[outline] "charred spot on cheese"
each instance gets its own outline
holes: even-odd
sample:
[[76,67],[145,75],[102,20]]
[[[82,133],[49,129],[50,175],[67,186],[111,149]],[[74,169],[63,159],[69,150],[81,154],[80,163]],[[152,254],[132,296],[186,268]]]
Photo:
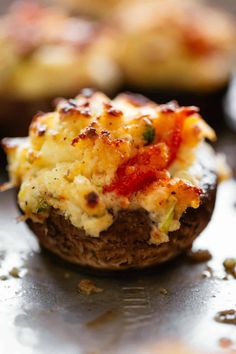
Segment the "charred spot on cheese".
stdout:
[[78,107],[68,106],[61,109],[60,113],[62,113],[62,117],[64,117],[70,115],[82,116],[89,117],[91,116],[89,108],[85,107],[80,108]]
[[106,130],[102,130],[101,133],[102,137],[110,137],[110,132]]
[[90,126],[85,129],[85,130],[72,140],[72,141],[71,145],[73,146],[77,144],[79,140],[89,139],[93,140],[97,138],[98,137],[98,133],[97,133],[96,129],[91,126]]
[[87,200],[87,204],[90,208],[94,208],[98,205],[99,201],[99,197],[97,193],[95,192],[91,192],[86,195],[85,196],[86,202]]
[[37,129],[37,135],[40,137],[44,135],[45,135],[47,128],[45,125],[39,125]]
[[84,102],[82,106],[87,108],[88,106],[89,108],[90,103],[91,102],[88,101]]
[[97,138],[98,135],[96,129],[93,127],[88,127],[85,131],[84,133],[86,137],[90,138],[91,139]]
[[91,113],[89,107],[83,106],[78,106],[71,101],[67,101],[59,110],[60,116],[61,119],[65,118],[69,116],[82,116],[90,118],[91,117]]
[[118,117],[122,116],[122,111],[114,108],[110,103],[104,103],[104,107],[108,115],[110,115],[114,117]]
[[110,143],[111,145],[116,147],[118,148],[127,141],[124,140],[126,139],[118,138],[117,139],[113,139]]
[[118,117],[122,115],[122,112],[119,110],[112,108],[111,108],[107,110],[107,113],[112,116],[114,117]]
[[126,142],[127,141],[123,138],[112,138],[110,132],[107,130],[102,130],[100,133],[100,137],[104,143],[110,146],[115,146],[113,147],[119,148],[122,144]]

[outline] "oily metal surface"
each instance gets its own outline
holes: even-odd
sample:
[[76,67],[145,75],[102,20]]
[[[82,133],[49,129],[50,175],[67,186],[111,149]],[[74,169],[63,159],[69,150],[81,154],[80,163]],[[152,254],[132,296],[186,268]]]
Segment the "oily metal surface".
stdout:
[[[216,312],[236,307],[236,279],[223,280],[224,274],[222,264],[223,258],[235,256],[236,244],[235,228],[236,224],[236,210],[234,206],[236,199],[236,183],[231,180],[221,185],[218,192],[217,205],[212,222],[197,242],[196,246],[209,249],[213,255],[213,260],[209,263],[214,271],[214,277],[203,278],[202,273],[206,268],[206,264],[191,265],[186,259],[181,258],[150,273],[125,274],[119,277],[111,276],[95,276],[69,266],[41,251],[34,236],[23,222],[16,222],[19,213],[15,205],[15,194],[11,190],[0,195],[0,251],[1,262],[0,275],[8,275],[8,280],[0,280],[0,333],[1,353],[22,354],[73,353],[135,353],[138,349],[143,353],[149,353],[148,344],[171,338],[201,349],[210,350],[219,349],[218,342],[221,337],[230,338],[236,347],[235,326],[217,323],[213,320]],[[77,283],[84,278],[93,280],[96,285],[104,289],[102,293],[88,296],[77,292]],[[20,271],[20,279],[7,274],[16,266]],[[161,288],[167,289],[167,295],[161,294]]]
[[[219,350],[219,339],[225,337],[232,340],[231,348],[236,348],[236,326],[223,324],[213,321],[217,311],[236,308],[236,279],[223,280],[225,275],[222,264],[225,257],[236,257],[236,183],[232,180],[222,184],[219,189],[216,209],[211,223],[196,242],[195,247],[210,249],[214,259],[208,263],[213,269],[213,276],[208,272],[209,277],[203,278],[202,273],[206,270],[207,264],[190,264],[186,259],[181,258],[150,273],[125,274],[119,277],[111,276],[95,276],[61,262],[41,250],[34,236],[23,222],[17,222],[18,211],[15,204],[15,193],[11,191],[0,194],[0,276],[7,276],[7,280],[0,280],[0,353],[21,354],[75,354],[134,353],[151,354],[150,346],[161,341],[180,341],[190,346],[209,351]],[[221,150],[225,151],[236,173],[235,144],[235,136],[227,133],[221,139]],[[102,293],[89,296],[81,294],[77,291],[77,283],[84,278],[93,280],[96,285],[104,289]],[[20,271],[20,278],[8,274],[16,266]],[[167,289],[167,295],[162,294],[162,288]],[[0,8],[5,3],[1,1]],[[227,353],[226,348],[222,352]]]

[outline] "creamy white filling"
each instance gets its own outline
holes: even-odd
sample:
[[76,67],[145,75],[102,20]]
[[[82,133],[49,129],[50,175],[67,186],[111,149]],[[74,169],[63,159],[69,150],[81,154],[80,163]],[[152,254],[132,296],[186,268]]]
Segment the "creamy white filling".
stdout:
[[[101,232],[107,229],[113,223],[114,217],[108,212],[108,208],[112,208],[115,214],[122,208],[134,209],[143,208],[148,211],[153,224],[150,242],[158,244],[164,242],[168,242],[168,232],[177,230],[180,226],[179,219],[174,217],[175,204],[176,202],[175,198],[166,194],[166,190],[161,188],[144,195],[140,192],[129,201],[125,198],[116,196],[112,193],[103,194],[102,189],[98,185],[97,187],[86,177],[78,175],[71,181],[66,178],[70,163],[58,163],[54,169],[40,169],[36,171],[34,176],[25,177],[20,189],[19,196],[19,202],[22,209],[31,218],[37,222],[42,222],[48,215],[50,207],[54,208],[67,218],[75,227],[84,229],[89,236],[98,237]],[[202,144],[196,152],[197,157],[194,163],[187,169],[179,166],[174,168],[173,178],[180,177],[191,185],[198,186],[204,172],[203,168],[199,162],[199,155],[202,149],[212,149],[206,144]],[[86,197],[90,192],[95,192],[98,196],[99,200],[97,205],[91,208],[88,205]],[[164,206],[157,207],[157,200],[165,200]]]

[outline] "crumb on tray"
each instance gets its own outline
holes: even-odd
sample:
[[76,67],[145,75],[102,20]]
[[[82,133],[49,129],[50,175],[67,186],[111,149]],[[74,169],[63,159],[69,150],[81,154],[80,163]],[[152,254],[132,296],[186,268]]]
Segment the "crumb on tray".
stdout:
[[14,267],[9,271],[9,275],[10,275],[15,278],[19,278],[20,276],[20,272],[19,268],[15,267]]
[[205,278],[212,278],[213,276],[213,269],[211,267],[207,266],[206,268],[202,273],[202,277]]
[[159,294],[166,295],[168,294],[168,290],[165,288],[160,288],[159,292],[161,293]]
[[222,323],[228,324],[232,324],[236,325],[236,311],[233,309],[229,309],[231,310],[226,310],[218,312],[215,317],[215,321]]
[[232,275],[235,279],[236,277],[236,258],[226,258],[223,263],[223,265],[225,269],[226,273]]
[[192,250],[187,253],[188,258],[193,262],[196,263],[206,262],[212,259],[212,257],[211,253],[207,250],[198,250],[194,251]]
[[78,284],[78,290],[82,293],[88,295],[99,293],[103,292],[104,290],[104,289],[97,287],[91,280],[87,279],[82,279]]

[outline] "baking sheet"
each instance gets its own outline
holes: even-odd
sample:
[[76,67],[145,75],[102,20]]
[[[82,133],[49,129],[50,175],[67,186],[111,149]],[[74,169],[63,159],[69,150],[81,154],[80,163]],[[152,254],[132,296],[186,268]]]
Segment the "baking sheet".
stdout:
[[[21,354],[71,354],[138,353],[151,354],[150,345],[164,341],[172,342],[179,341],[201,350],[211,351],[220,350],[220,339],[225,337],[232,340],[231,349],[236,347],[236,329],[234,325],[221,324],[214,321],[215,314],[219,311],[236,307],[236,279],[224,280],[225,275],[222,264],[225,257],[235,257],[236,249],[236,182],[231,180],[221,185],[218,192],[217,205],[212,221],[195,244],[196,248],[210,249],[214,259],[207,264],[191,264],[186,258],[182,257],[162,267],[157,268],[151,272],[128,273],[118,277],[112,276],[108,277],[92,275],[63,263],[41,250],[34,236],[24,223],[16,221],[19,213],[15,203],[15,191],[10,191],[0,194],[0,276],[7,276],[7,280],[0,280],[0,353]],[[234,134],[226,131],[220,135],[219,149],[225,151],[231,164],[235,168],[236,141]],[[83,279],[91,279],[98,286],[105,290],[101,293],[88,296],[78,292],[77,283]],[[14,267],[20,270],[20,278],[9,275]],[[6,180],[6,175],[2,168],[0,180]],[[208,265],[213,269],[213,274],[206,270]],[[167,294],[163,294],[163,288],[167,290]],[[203,278],[203,273],[209,276]]]

